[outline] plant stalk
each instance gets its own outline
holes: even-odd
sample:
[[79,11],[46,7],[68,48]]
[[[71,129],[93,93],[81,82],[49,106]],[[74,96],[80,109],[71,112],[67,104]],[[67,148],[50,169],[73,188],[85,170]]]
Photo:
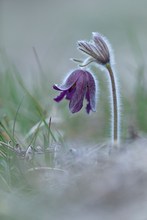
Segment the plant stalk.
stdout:
[[117,92],[116,83],[113,71],[109,62],[107,65],[106,63],[106,67],[108,71],[110,78],[111,83],[112,99],[112,118],[113,116],[112,121],[112,137],[113,145],[117,146],[119,142],[119,117],[118,100],[118,96]]

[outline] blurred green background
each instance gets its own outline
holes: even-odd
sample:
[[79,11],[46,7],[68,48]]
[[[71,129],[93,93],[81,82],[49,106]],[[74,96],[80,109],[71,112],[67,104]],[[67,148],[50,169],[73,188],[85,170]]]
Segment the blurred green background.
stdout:
[[[92,113],[89,117],[84,113],[84,109],[78,114],[72,115],[68,112],[67,101],[60,104],[54,103],[52,99],[57,95],[57,92],[52,90],[53,83],[60,83],[66,74],[77,66],[68,59],[72,57],[79,58],[82,56],[76,48],[76,44],[77,40],[84,39],[89,40],[91,37],[91,32],[99,32],[106,36],[110,41],[113,47],[116,61],[116,73],[120,82],[122,131],[121,133],[123,138],[127,137],[128,127],[132,126],[136,129],[142,132],[147,132],[147,101],[146,84],[147,80],[146,67],[146,52],[147,48],[146,39],[147,30],[146,26],[147,15],[146,10],[147,4],[147,0],[126,0],[122,1],[116,0],[102,0],[104,1],[96,0],[86,1],[80,0],[70,1],[64,0],[60,1],[42,0],[44,1],[34,0],[27,1],[19,0],[0,0],[0,28],[1,32],[0,43],[0,83],[4,83],[1,87],[1,117],[6,113],[13,121],[14,117],[14,113],[18,107],[24,91],[14,94],[14,87],[21,91],[21,85],[19,89],[16,81],[12,79],[16,72],[21,75],[26,86],[40,104],[48,117],[52,116],[54,122],[54,116],[52,112],[62,119],[62,123],[56,125],[58,130],[58,128],[62,129],[66,140],[79,139],[89,141],[109,138],[110,134],[110,119],[109,96],[108,83],[106,74],[93,66],[91,68],[96,75],[96,77],[99,82],[99,99],[96,113]],[[24,101],[19,113],[21,123],[23,120],[23,135],[36,123],[40,120],[33,109],[33,103],[31,108],[27,109],[28,104]],[[9,76],[6,77],[6,71]],[[13,113],[11,110],[13,105]],[[25,118],[25,126],[23,118]]]

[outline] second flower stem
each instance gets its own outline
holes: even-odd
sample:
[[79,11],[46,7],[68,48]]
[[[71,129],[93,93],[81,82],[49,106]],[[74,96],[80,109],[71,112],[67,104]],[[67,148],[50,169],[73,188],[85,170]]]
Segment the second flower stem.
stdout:
[[119,139],[119,117],[118,100],[118,95],[117,91],[116,82],[113,71],[109,62],[107,65],[106,63],[106,67],[108,71],[110,78],[111,83],[112,99],[112,135],[113,145],[118,145]]

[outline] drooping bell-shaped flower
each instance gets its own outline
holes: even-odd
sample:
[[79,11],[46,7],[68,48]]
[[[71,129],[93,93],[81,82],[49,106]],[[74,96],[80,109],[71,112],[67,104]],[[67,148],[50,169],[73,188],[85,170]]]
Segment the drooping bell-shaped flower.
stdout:
[[57,102],[59,102],[64,98],[68,100],[69,100],[69,108],[72,113],[76,113],[76,112],[80,111],[83,106],[84,97],[88,102],[86,108],[87,113],[89,113],[91,109],[91,111],[95,111],[96,109],[96,84],[94,76],[89,72],[81,69],[77,69],[67,76],[67,77],[64,82],[60,85],[59,86],[55,84],[53,87],[56,90],[61,91],[60,95],[53,99]]

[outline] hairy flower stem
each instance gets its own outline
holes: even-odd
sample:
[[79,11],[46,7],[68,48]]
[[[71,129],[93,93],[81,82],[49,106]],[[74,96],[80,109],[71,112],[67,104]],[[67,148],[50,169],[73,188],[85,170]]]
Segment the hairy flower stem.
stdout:
[[112,144],[116,146],[118,145],[119,141],[119,116],[118,101],[116,83],[113,71],[109,62],[108,64],[107,62],[106,67],[107,69],[109,74],[111,83],[112,97],[112,139],[113,143]]

